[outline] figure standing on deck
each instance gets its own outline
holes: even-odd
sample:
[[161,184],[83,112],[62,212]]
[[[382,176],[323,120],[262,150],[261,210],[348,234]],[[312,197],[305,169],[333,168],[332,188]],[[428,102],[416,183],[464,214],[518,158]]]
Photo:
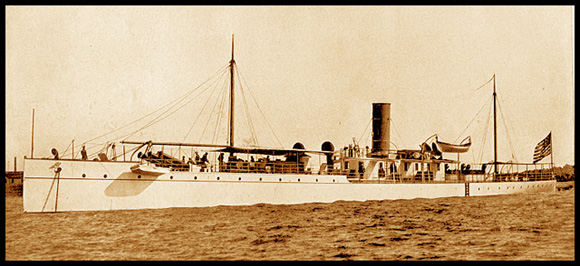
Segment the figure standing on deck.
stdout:
[[87,160],[88,158],[87,153],[85,147],[85,145],[82,146],[81,155],[81,159],[83,160]]

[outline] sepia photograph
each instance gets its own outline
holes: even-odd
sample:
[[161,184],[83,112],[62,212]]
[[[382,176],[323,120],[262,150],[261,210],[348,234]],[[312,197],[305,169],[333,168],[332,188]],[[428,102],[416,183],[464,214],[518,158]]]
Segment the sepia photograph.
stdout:
[[14,261],[538,261],[575,261],[575,63],[575,6],[59,6],[5,5],[5,261]]

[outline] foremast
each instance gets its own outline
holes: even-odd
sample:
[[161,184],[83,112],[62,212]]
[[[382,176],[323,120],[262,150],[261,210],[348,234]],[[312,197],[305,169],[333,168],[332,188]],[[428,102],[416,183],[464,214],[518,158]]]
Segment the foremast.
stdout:
[[[234,56],[234,36],[232,33],[232,48],[231,59],[229,63],[230,75],[230,102],[229,125],[229,135],[228,146],[233,147],[234,145],[234,105],[235,101],[234,94],[234,67],[235,63]],[[230,152],[230,156],[232,156],[234,152]]]
[[495,73],[493,76],[493,109],[494,139],[494,162],[493,160],[494,168],[494,180],[497,175],[498,175],[497,164],[497,131],[496,104],[497,99],[496,101],[497,96],[496,91],[496,86]]

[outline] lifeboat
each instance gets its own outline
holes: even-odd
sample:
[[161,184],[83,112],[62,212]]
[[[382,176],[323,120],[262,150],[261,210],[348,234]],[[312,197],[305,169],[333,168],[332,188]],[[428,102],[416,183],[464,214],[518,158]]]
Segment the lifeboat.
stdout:
[[437,138],[435,142],[437,146],[437,147],[441,152],[458,153],[464,153],[468,151],[471,145],[471,139],[469,135],[468,137],[463,140],[460,144],[453,144],[445,142],[439,141]]
[[138,174],[154,176],[158,176],[164,174],[169,173],[169,169],[168,168],[156,167],[155,165],[137,164],[130,167],[131,171],[132,172]]

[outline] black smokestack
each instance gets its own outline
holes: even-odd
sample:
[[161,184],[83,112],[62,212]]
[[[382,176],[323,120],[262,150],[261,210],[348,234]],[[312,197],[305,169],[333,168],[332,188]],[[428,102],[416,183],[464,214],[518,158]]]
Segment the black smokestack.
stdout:
[[379,157],[388,156],[388,152],[390,148],[390,103],[373,103],[373,108],[372,115],[373,119],[372,124],[373,127],[372,132],[372,147],[371,152],[373,156]]

